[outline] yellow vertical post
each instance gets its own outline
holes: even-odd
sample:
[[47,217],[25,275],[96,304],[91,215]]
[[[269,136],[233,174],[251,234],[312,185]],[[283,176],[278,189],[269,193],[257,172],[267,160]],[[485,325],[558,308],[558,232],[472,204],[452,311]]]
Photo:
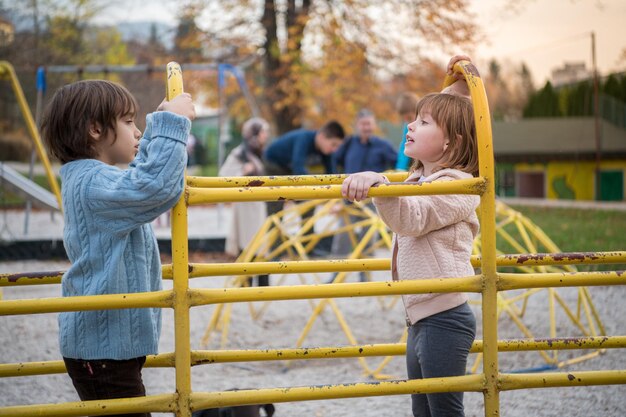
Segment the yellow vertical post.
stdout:
[[24,118],[27,129],[33,140],[39,158],[44,166],[49,184],[57,200],[59,206],[59,210],[62,211],[62,206],[61,195],[57,180],[52,170],[50,162],[41,140],[37,126],[33,117],[18,79],[11,64],[5,61],[0,61],[0,78],[9,78],[22,114]]
[[[481,265],[483,285],[482,298],[483,346],[483,371],[485,382],[484,394],[485,416],[492,417],[499,416],[499,376],[497,334],[498,315],[497,310],[497,282],[498,278],[496,266],[496,238],[495,207],[494,162],[492,140],[491,119],[484,85],[478,71],[474,65],[467,61],[459,61],[454,67],[455,71],[463,74],[469,88],[474,110],[475,124],[478,143],[479,161],[479,175],[486,180],[486,186],[481,196],[480,212],[481,228]],[[446,77],[445,84],[450,84],[455,80],[450,77]]]
[[[191,417],[190,405],[191,383],[190,368],[191,364],[190,347],[190,328],[188,294],[189,283],[188,260],[188,215],[184,192],[180,199],[173,209],[171,226],[172,230],[172,261],[174,300],[175,352],[175,365],[177,400],[176,417]],[[166,99],[170,100],[183,92],[183,82],[181,66],[175,62],[169,62],[166,69]]]

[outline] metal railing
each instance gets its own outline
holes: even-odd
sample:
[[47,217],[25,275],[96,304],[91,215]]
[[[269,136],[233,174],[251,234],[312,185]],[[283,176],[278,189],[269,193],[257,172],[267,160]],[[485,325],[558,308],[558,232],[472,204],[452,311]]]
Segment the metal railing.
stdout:
[[[326,199],[341,198],[340,185],[344,176],[258,177],[212,179],[189,177],[184,195],[174,208],[172,215],[172,264],[163,266],[164,277],[173,279],[173,289],[149,293],[0,301],[0,315],[34,314],[55,312],[150,307],[174,309],[175,351],[149,357],[146,366],[175,367],[176,392],[124,399],[0,407],[0,416],[68,416],[147,412],[171,412],[180,417],[190,417],[192,410],[225,406],[372,396],[459,391],[484,392],[485,416],[500,416],[499,396],[501,391],[532,388],[614,384],[626,384],[626,370],[592,371],[569,373],[515,374],[499,373],[498,351],[551,350],[626,347],[626,336],[586,337],[574,339],[529,339],[498,341],[497,295],[499,291],[532,288],[626,284],[626,274],[619,272],[497,273],[497,267],[515,264],[558,265],[577,263],[626,263],[626,252],[570,254],[545,254],[496,256],[494,175],[489,114],[482,81],[471,63],[461,62],[455,69],[464,74],[469,85],[475,109],[480,161],[479,177],[467,180],[428,184],[391,184],[371,189],[370,196],[424,195],[431,194],[475,194],[481,196],[481,256],[472,258],[473,265],[480,267],[481,274],[468,277],[333,285],[303,285],[255,288],[190,288],[189,279],[202,276],[244,275],[262,273],[325,272],[389,269],[389,259],[221,264],[190,264],[188,257],[188,227],[187,206],[196,204],[231,201],[264,201],[284,199]],[[454,377],[318,386],[290,387],[214,392],[194,392],[191,385],[191,367],[220,362],[284,360],[373,356],[404,354],[404,345],[398,344],[259,350],[190,350],[190,311],[192,307],[251,301],[313,299],[425,293],[431,292],[472,292],[482,294],[483,340],[476,340],[471,352],[484,352],[482,373]],[[65,372],[63,361],[0,364],[0,378]],[[0,285],[26,285],[32,283],[58,283],[63,272],[53,272],[33,277],[26,274],[0,274]]]

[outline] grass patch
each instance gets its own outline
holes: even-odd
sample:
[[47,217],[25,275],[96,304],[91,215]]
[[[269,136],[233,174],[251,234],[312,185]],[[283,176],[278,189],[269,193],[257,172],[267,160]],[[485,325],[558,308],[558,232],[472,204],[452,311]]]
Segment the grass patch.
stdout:
[[[568,208],[564,208],[520,206],[510,206],[521,213],[543,230],[562,252],[589,252],[626,251],[626,211],[614,211]],[[586,267],[586,270],[605,270],[626,269],[626,265],[593,265]]]
[[522,213],[543,230],[563,252],[590,251],[626,251],[626,211],[613,211],[580,209],[515,206],[514,209]]

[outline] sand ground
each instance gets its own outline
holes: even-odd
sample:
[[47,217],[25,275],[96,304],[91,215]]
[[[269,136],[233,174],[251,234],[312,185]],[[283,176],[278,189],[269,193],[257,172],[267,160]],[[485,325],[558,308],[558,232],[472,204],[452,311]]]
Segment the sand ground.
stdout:
[[[364,375],[363,368],[357,359],[295,361],[216,364],[194,367],[192,373],[192,390],[207,391],[247,388],[287,387],[373,381]],[[500,413],[503,417],[550,416],[626,416],[626,386],[615,385],[586,387],[521,390],[500,393]],[[252,320],[247,303],[233,304],[228,346],[232,348],[285,348],[294,346],[312,312],[314,301],[273,301],[259,319]],[[56,313],[26,316],[0,316],[0,339],[2,363],[59,360]],[[362,298],[336,299],[337,304],[359,344],[397,342],[404,329],[401,302],[389,307],[393,297],[381,299]],[[405,395],[350,399],[296,402],[276,404],[276,416],[410,416],[410,398]],[[77,397],[67,375],[57,375],[0,379],[0,406],[75,401]],[[591,295],[606,328],[608,335],[626,335],[626,286],[590,288]],[[326,308],[304,340],[303,346],[349,345],[332,309]],[[537,337],[549,337],[547,295],[544,291],[530,297],[524,321]],[[626,355],[620,349],[610,349],[598,357],[561,369],[574,375],[576,371],[593,370],[626,369]],[[149,368],[143,372],[148,394],[167,393],[175,391],[173,369]],[[536,352],[500,353],[501,371],[521,370],[546,364]],[[56,285],[4,288],[3,299],[56,297],[60,295],[60,286]],[[201,339],[215,307],[208,306],[191,309],[191,349],[201,349]],[[32,261],[0,263],[0,273],[67,269],[67,262]],[[174,350],[173,312],[165,309],[160,352],[170,352]],[[483,416],[483,396],[479,393],[467,393],[465,397],[466,416]],[[580,335],[563,312],[557,309],[556,315],[558,335],[562,337]],[[499,323],[499,338],[521,338],[519,330],[509,318],[503,316]],[[395,357],[382,371],[396,379],[406,378],[403,357]],[[191,285],[195,287],[219,287],[224,285],[226,277],[192,279]],[[558,289],[559,294],[575,309],[577,298],[577,289]],[[480,337],[480,300],[474,296],[473,308],[477,316]],[[559,360],[576,356],[585,352],[575,351],[560,351]],[[219,348],[220,334],[214,333],[209,343],[209,348]],[[283,285],[300,284],[298,276],[288,276]],[[373,369],[383,358],[366,358],[368,365]],[[374,273],[374,280],[387,280],[385,272]],[[315,277],[308,275],[300,278],[313,284]],[[354,282],[359,278],[353,273],[347,281]],[[272,284],[276,284],[281,277],[271,276]],[[171,281],[165,281],[165,288],[171,288]],[[476,355],[470,355],[470,365],[476,359]],[[154,416],[166,416],[155,412]]]

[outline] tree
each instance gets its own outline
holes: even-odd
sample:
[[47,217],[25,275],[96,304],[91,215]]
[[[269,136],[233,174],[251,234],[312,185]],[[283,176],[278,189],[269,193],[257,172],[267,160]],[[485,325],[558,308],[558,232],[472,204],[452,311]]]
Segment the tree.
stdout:
[[528,103],[523,112],[524,117],[560,117],[562,114],[559,108],[559,100],[557,94],[549,81],[547,81],[544,87],[536,93],[529,99]]
[[532,77],[527,67],[524,63],[517,67],[508,62],[501,63],[493,59],[488,66],[488,72],[484,79],[491,114],[494,120],[508,120],[521,118],[529,97],[534,91],[533,86]]
[[619,77],[622,78],[621,82],[616,74],[610,74],[608,78],[605,81],[602,86],[602,93],[606,95],[610,96],[622,101],[626,102],[626,98],[623,94],[622,86],[624,82],[624,77]]
[[[206,38],[214,45],[234,44],[238,52],[247,51],[253,56],[260,55],[262,60],[260,81],[263,87],[265,102],[280,133],[299,126],[304,122],[307,111],[304,106],[311,104],[312,85],[305,85],[302,80],[315,80],[314,74],[325,74],[317,79],[333,79],[337,88],[350,80],[331,68],[336,62],[326,59],[329,45],[338,45],[364,66],[373,78],[384,74],[391,77],[407,72],[424,63],[427,52],[469,44],[475,39],[476,28],[470,21],[466,3],[459,0],[391,0],[384,2],[372,0],[285,0],[281,1],[265,0],[259,3],[248,0],[225,2],[207,0],[203,17]],[[326,118],[338,118],[339,114],[325,114]],[[352,97],[343,97],[349,104]]]
[[200,3],[196,2],[188,2],[181,7],[179,14],[179,21],[174,40],[173,53],[180,62],[190,63],[193,62],[201,62],[203,59],[203,53],[202,42],[203,34],[196,24],[195,20],[201,9]]
[[[16,67],[25,67],[33,69],[41,65],[83,63],[91,63],[94,55],[89,53],[90,47],[86,46],[91,42],[95,42],[95,38],[86,30],[93,18],[106,8],[122,4],[122,0],[29,0],[13,2],[10,10],[10,14],[13,20],[20,22],[20,33],[16,34],[16,40],[13,44],[13,49],[7,51],[7,58],[11,60]],[[6,5],[1,4],[0,8],[9,12]],[[119,49],[120,38],[118,43],[111,46]]]

